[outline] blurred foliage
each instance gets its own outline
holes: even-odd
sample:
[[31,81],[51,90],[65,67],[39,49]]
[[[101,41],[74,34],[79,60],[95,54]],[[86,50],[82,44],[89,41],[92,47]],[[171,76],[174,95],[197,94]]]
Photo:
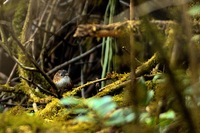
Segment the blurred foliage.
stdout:
[[[127,108],[117,109],[117,104],[113,101],[111,96],[105,96],[101,98],[94,98],[82,100],[74,98],[75,97],[69,97],[61,99],[61,103],[66,106],[71,107],[71,111],[71,112],[75,114],[79,114],[75,119],[75,120],[85,122],[90,122],[98,124],[96,125],[101,125],[102,127],[109,126],[116,126],[125,124],[128,122],[129,122],[133,121],[134,117],[134,115],[131,110],[132,109]],[[71,106],[76,106],[78,105],[82,105],[84,107],[82,108],[73,109]],[[70,108],[66,110],[70,111]]]
[[196,5],[192,7],[191,7],[188,12],[190,15],[195,16],[199,16],[200,14],[200,5]]
[[[153,0],[145,1],[139,1],[133,0],[135,14],[143,10],[142,5],[149,5],[148,8],[152,10],[141,16],[136,16],[133,21],[138,23],[132,23],[128,21],[130,12],[129,1],[125,0],[109,0],[105,1],[101,0],[21,0],[7,0],[0,3],[0,115],[0,132],[12,133],[15,132],[65,132],[106,133],[137,132],[144,133],[148,132],[169,133],[196,133],[200,132],[199,122],[200,86],[200,26],[199,19],[200,9],[199,2],[177,1],[161,0],[165,4],[161,6]],[[114,23],[117,17],[120,20],[127,21],[128,25],[124,26],[122,33],[117,37],[74,37],[73,34],[78,26],[87,24],[91,24],[93,29],[87,29],[93,32],[107,26],[106,31],[113,30],[108,27],[113,24],[115,26],[114,30],[118,30],[122,27],[116,27],[123,22]],[[56,71],[60,69],[64,69],[68,71],[74,85],[73,89],[66,92],[60,100],[53,90],[55,86],[51,80]],[[134,39],[135,53],[135,57],[134,61],[129,60],[132,54],[130,45]],[[131,62],[135,63],[136,68],[134,78],[130,69]],[[96,29],[96,24],[100,24],[99,29]],[[13,59],[16,64],[13,64],[9,61]],[[9,57],[6,61],[2,55]],[[13,67],[13,69],[8,69],[7,65]],[[133,93],[136,89],[138,93]],[[106,32],[103,28],[102,33]]]

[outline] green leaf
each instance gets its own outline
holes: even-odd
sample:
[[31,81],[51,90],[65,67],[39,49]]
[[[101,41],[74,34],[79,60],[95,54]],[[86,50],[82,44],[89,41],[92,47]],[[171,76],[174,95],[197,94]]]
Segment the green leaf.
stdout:
[[195,16],[196,15],[200,15],[200,5],[196,5],[192,7],[191,7],[188,12],[189,14],[190,15]]
[[101,117],[103,117],[108,113],[114,110],[117,106],[117,104],[113,101],[111,96],[105,96],[101,98],[92,98],[85,101],[88,106],[89,107],[93,109],[93,110],[97,112],[97,114]]
[[156,74],[152,80],[154,83],[163,83],[165,80],[163,74],[159,74],[161,73],[157,74]]
[[140,114],[140,122],[143,123],[144,123],[151,126],[156,124],[156,119],[155,115],[154,117],[148,112],[144,112]]
[[200,41],[200,35],[193,35],[191,39],[191,40],[196,42]]
[[174,119],[175,117],[175,112],[171,110],[168,111],[164,113],[160,114],[160,119]]
[[84,114],[88,112],[89,112],[89,110],[85,108],[77,108],[79,109],[75,109],[72,111],[76,114]]
[[95,120],[95,119],[85,115],[81,116],[78,116],[74,119],[80,122],[94,122]]
[[152,90],[148,90],[147,92],[146,105],[150,103],[149,102],[153,99],[154,95],[154,91]]
[[125,119],[127,123],[133,121],[135,118],[135,114],[133,113],[129,114],[125,117]]
[[171,119],[163,119],[159,121],[160,128],[161,127],[169,126],[171,122],[172,124],[173,120]]
[[105,115],[109,113],[114,110],[115,110],[115,109],[117,106],[117,104],[113,102],[108,102],[110,103],[106,103],[101,106],[97,111],[98,113],[101,117],[105,117]]
[[115,126],[120,125],[133,121],[135,119],[135,115],[136,114],[132,113],[132,110],[128,108],[124,108],[126,109],[119,109],[115,111],[110,115],[109,119],[105,121],[105,125],[108,126]]
[[122,125],[126,122],[125,121],[123,117],[118,117],[120,118],[117,118],[113,120],[108,120],[104,122],[105,126],[117,126]]
[[104,104],[111,102],[112,102],[112,97],[110,96],[106,96],[99,98],[95,98],[87,99],[85,103],[86,104],[90,107],[92,108],[96,108],[97,109]]
[[147,88],[144,77],[140,77],[137,81],[137,87],[138,91],[137,89],[137,96],[138,102],[141,106],[142,105],[146,104],[147,98]]
[[66,105],[76,105],[81,103],[81,100],[74,97],[65,97],[67,98],[63,98],[60,100],[61,104]]

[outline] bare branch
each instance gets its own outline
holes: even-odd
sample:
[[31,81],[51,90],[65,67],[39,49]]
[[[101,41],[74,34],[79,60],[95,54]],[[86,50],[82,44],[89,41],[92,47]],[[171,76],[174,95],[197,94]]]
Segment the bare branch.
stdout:
[[60,65],[55,67],[46,74],[49,75],[53,73],[66,66],[72,63],[77,61],[78,60],[79,60],[84,57],[88,55],[96,50],[102,46],[102,44],[100,44],[96,46],[84,53],[66,62]]

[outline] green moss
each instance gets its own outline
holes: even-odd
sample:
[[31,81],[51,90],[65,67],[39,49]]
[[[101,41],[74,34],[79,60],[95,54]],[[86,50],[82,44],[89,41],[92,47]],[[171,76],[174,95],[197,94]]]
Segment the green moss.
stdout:
[[20,0],[17,5],[17,6],[14,16],[12,23],[14,30],[17,35],[21,35],[20,34],[22,30],[23,24],[27,10],[27,1],[25,0]]
[[71,132],[76,133],[80,132],[83,133],[92,133],[98,130],[100,125],[95,125],[95,123],[91,123],[81,122],[78,123],[72,120],[70,121],[68,121],[65,123],[67,128],[66,132],[70,132],[73,133]]
[[95,97],[99,97],[104,96],[109,94],[120,87],[121,84],[123,83],[129,78],[130,74],[131,73],[127,73],[123,74],[119,74],[118,77],[119,79],[112,83],[107,85],[107,86],[104,87],[102,91],[95,95]]
[[148,90],[154,90],[155,84],[150,80],[149,80],[145,82],[146,85]]
[[0,123],[0,132],[33,132],[42,132],[47,130],[48,128],[48,127],[44,122],[43,120],[34,116],[31,116],[25,113],[23,108],[18,106],[5,113],[1,114],[0,115],[1,122]]
[[[24,42],[26,42],[29,37],[29,29],[32,22],[32,15],[33,5],[32,7],[33,1],[29,1],[28,3],[24,0],[20,0],[17,6],[16,13],[14,14],[14,18],[12,23],[16,34],[18,38],[20,38],[19,42],[20,41],[24,46]],[[47,82],[41,74],[37,72],[29,71],[25,70],[19,66],[18,69],[19,76],[20,76],[35,83],[36,84],[40,84],[43,88],[47,89],[49,88],[49,84]],[[38,93],[37,95],[33,90],[34,89],[30,87],[28,82],[23,79],[21,79],[21,82],[20,89],[31,98],[35,101],[34,102],[38,101],[38,98],[34,95],[40,96],[38,97],[42,96]],[[16,48],[17,44],[13,49],[17,50],[16,51],[18,56],[18,61],[25,67],[30,67],[34,68],[34,66],[30,60],[30,58],[29,60],[23,51],[19,48]],[[28,47],[26,53],[29,54]]]
[[29,100],[34,102],[38,102],[40,99],[41,98],[36,95],[38,93],[32,88],[24,81],[25,82],[22,82],[19,84],[17,86],[18,89],[16,90],[21,90],[28,96],[29,96],[30,99]]
[[36,115],[37,115],[45,119],[47,119],[51,120],[55,118],[61,108],[62,108],[59,102],[59,99],[54,98],[53,100],[52,98],[52,102],[48,103],[45,108],[37,112]]
[[6,114],[11,115],[20,115],[24,113],[25,113],[26,109],[24,107],[20,106],[16,106],[12,108],[7,111]]
[[123,106],[124,104],[123,100],[124,94],[124,92],[121,93],[117,95],[115,95],[111,98],[116,102],[118,102],[116,103],[120,106]]

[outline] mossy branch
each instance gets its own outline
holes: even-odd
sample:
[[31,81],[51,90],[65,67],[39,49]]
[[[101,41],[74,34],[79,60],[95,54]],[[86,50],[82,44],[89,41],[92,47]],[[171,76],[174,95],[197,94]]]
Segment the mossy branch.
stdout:
[[[119,22],[106,25],[98,24],[81,24],[78,26],[74,35],[74,37],[84,37],[88,36],[93,37],[120,37],[131,30],[137,35],[141,32],[137,32],[143,27],[140,27],[142,22],[139,20],[130,20],[132,21]],[[179,25],[173,21],[165,21],[157,20],[153,20],[149,23],[156,25],[156,26],[160,31],[165,32],[165,30],[169,30],[172,26]],[[194,21],[193,24],[193,33],[195,34],[199,34],[200,32],[200,22]],[[132,27],[134,28],[129,28]]]
[[[75,88],[71,91],[66,92],[62,97],[73,96],[83,88],[89,85],[93,84],[110,79],[116,79],[117,76],[119,79],[112,83],[100,89],[100,92],[95,95],[95,97],[100,97],[106,95],[114,90],[119,88],[120,87],[124,86],[129,83],[130,83],[130,73],[123,74],[119,74],[111,73],[109,76],[109,73],[106,77],[106,78],[99,79],[92,81],[90,81],[76,88]],[[136,68],[136,75],[137,77],[141,76],[145,73],[149,72],[152,68],[156,66],[156,65],[159,61],[159,58],[157,53],[155,53],[151,58],[141,65]]]

